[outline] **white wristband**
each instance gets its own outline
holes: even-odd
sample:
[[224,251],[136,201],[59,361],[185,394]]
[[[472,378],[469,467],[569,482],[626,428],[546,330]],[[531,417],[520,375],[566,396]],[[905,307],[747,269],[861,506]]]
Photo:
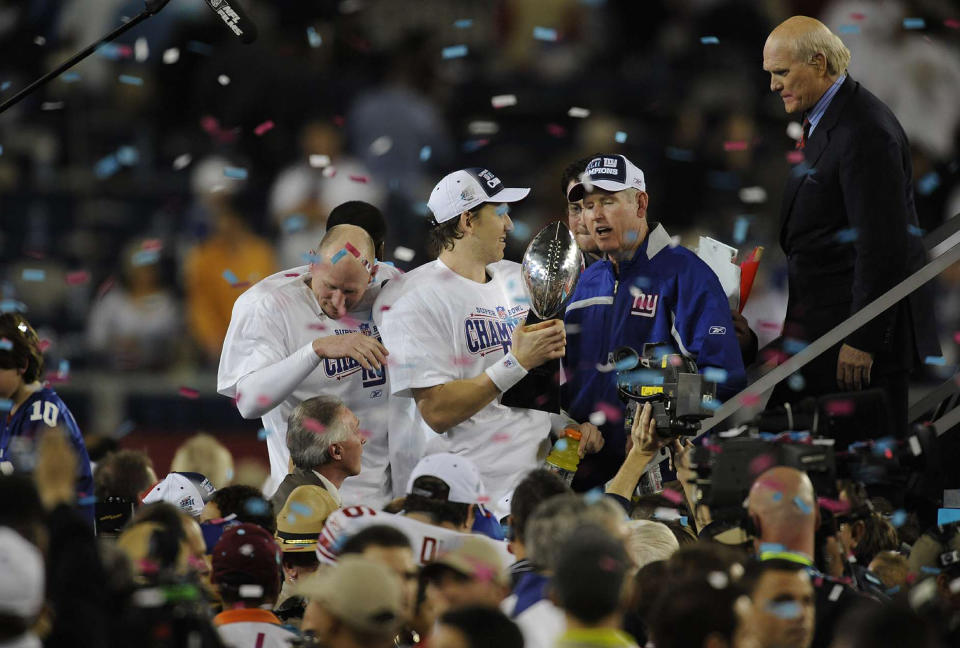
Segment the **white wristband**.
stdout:
[[516,384],[525,377],[528,373],[511,353],[507,353],[501,360],[486,369],[485,372],[501,392],[505,392]]

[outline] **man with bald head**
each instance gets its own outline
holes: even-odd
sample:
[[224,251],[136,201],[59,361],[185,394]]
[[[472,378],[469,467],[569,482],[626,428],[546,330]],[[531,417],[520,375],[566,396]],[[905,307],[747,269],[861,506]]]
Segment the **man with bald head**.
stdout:
[[[781,630],[787,634],[795,634],[796,646],[802,647],[825,648],[831,643],[838,621],[851,607],[871,601],[844,584],[821,573],[814,566],[815,546],[815,533],[821,521],[816,495],[812,483],[806,473],[791,467],[777,466],[759,475],[751,487],[747,501],[748,514],[755,528],[754,546],[759,561],[772,561],[772,570],[783,572],[783,563],[790,563],[810,573],[815,595],[816,622],[812,645],[806,635],[801,616],[787,618],[780,615],[779,621],[787,622]],[[778,625],[775,617],[784,611],[770,607],[763,611],[774,616],[767,618],[772,625]],[[779,580],[797,586],[794,577],[806,582],[802,577],[779,574]],[[797,597],[796,603],[802,606],[802,597]],[[771,596],[771,601],[777,601],[779,596]],[[751,584],[751,596],[756,598]]]
[[[359,419],[361,432],[366,437],[360,474],[346,479],[339,491],[343,505],[366,504],[377,509],[388,501],[387,479],[386,400],[389,390],[385,367],[388,353],[371,318],[370,305],[379,287],[373,240],[361,227],[344,224],[329,229],[306,265],[272,275],[254,285],[237,299],[223,348],[218,375],[218,392],[234,399],[243,418],[262,417],[271,465],[271,478],[264,490],[269,497],[288,473],[289,451],[285,442],[288,416],[300,402],[317,395],[337,396]],[[314,426],[316,434],[325,432],[319,423],[307,421],[305,427]]]
[[[783,338],[814,341],[924,265],[926,254],[917,226],[909,142],[891,109],[846,73],[851,54],[839,38],[818,20],[796,15],[778,26],[768,37],[763,50],[763,69],[770,74],[770,89],[781,97],[786,112],[804,125],[781,205],[781,245],[788,258],[789,295]],[[929,292],[923,287],[847,337],[801,370],[806,388],[796,391],[781,382],[770,399],[771,406],[827,393],[881,387],[888,397],[896,435],[906,433],[908,373],[923,357],[940,355]]]

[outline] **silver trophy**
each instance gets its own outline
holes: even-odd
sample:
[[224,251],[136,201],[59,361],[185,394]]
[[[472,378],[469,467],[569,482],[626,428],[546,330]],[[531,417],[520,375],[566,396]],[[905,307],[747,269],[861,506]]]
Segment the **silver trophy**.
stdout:
[[[525,325],[533,324],[560,316],[575,289],[584,265],[582,254],[572,233],[564,223],[557,221],[546,226],[532,239],[524,254],[521,273],[530,299],[530,311],[527,315]],[[531,370],[525,378],[502,395],[501,403],[511,407],[520,407],[558,413],[560,409],[560,360],[553,360]]]

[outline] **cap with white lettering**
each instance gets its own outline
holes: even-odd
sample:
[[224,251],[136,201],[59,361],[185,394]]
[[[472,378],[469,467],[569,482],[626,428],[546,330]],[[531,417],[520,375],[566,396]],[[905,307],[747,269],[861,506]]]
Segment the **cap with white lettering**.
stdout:
[[482,168],[471,168],[456,171],[447,175],[434,187],[427,204],[437,224],[446,222],[486,202],[497,203],[508,203],[522,200],[529,194],[530,188],[507,188],[490,170]]
[[581,177],[581,181],[571,187],[568,193],[568,201],[573,202],[582,200],[588,185],[612,192],[618,192],[628,188],[634,188],[645,192],[644,173],[623,155],[602,155],[591,159]]

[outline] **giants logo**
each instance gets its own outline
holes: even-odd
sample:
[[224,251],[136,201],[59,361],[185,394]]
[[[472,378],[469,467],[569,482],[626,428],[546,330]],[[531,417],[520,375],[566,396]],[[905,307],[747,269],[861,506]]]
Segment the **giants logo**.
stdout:
[[[361,373],[362,388],[374,387],[384,385],[386,381],[385,369],[378,371],[369,371],[365,369],[355,360],[351,358],[324,358],[323,363],[324,373],[329,378],[335,378],[338,382],[360,371]],[[360,332],[367,336],[371,336],[382,342],[375,324],[371,332],[371,325],[363,321],[359,326]],[[349,330],[335,330],[336,335],[354,332]]]
[[502,320],[481,314],[479,308],[464,321],[464,329],[467,348],[470,354],[484,356],[489,353],[499,349],[505,354],[509,352],[512,342],[511,338],[513,330],[521,320],[525,313],[517,317],[506,317],[506,309],[499,305],[496,310]]
[[644,294],[641,290],[634,297],[633,303],[631,309],[631,315],[651,318],[655,316],[659,297],[659,295],[654,294],[650,295]]

